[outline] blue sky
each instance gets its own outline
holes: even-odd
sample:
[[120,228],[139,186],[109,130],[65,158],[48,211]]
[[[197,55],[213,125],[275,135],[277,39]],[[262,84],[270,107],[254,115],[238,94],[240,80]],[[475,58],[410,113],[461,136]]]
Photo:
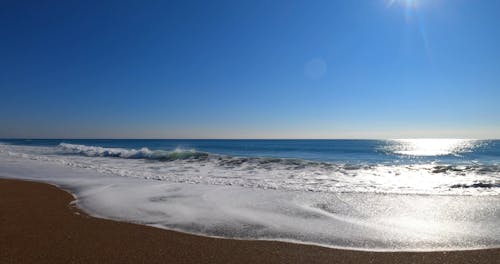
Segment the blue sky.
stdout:
[[433,0],[296,1],[3,1],[0,11],[0,137],[157,138],[361,138],[450,137],[500,138],[500,1]]

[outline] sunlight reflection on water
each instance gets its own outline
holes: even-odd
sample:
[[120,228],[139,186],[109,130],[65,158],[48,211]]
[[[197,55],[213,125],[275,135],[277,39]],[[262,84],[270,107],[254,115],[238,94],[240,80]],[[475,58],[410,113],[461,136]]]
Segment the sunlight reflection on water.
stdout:
[[396,154],[412,156],[431,156],[454,155],[460,155],[460,153],[469,152],[481,144],[478,140],[470,139],[394,139],[396,140],[391,140],[387,150]]

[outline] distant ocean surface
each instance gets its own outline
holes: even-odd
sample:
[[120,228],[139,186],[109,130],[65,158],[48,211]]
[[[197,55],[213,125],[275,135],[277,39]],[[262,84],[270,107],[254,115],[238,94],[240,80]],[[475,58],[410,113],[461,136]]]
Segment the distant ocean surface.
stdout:
[[0,177],[28,179],[52,183],[70,190],[78,196],[78,205],[94,215],[205,235],[238,238],[284,240],[346,248],[378,250],[420,250],[479,248],[500,246],[500,140],[444,139],[352,140],[143,140],[5,139],[0,141]]
[[[37,159],[59,159],[67,161],[69,166],[92,167],[97,170],[113,171],[124,176],[182,182],[228,185],[236,185],[255,188],[302,190],[325,192],[355,192],[445,194],[500,194],[500,141],[493,140],[436,139],[378,140],[68,140],[32,140],[4,140],[0,141],[11,146],[3,146],[3,151],[13,148],[10,152],[15,153],[16,149]],[[88,158],[101,158],[98,167],[93,166],[95,159]],[[116,159],[129,159],[129,163]]]

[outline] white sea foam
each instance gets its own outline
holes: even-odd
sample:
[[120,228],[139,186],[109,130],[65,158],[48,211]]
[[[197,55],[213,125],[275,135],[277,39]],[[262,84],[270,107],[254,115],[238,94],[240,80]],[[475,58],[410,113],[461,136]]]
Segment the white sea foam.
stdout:
[[237,186],[251,188],[284,190],[289,191],[386,193],[403,194],[500,195],[500,165],[452,165],[430,164],[339,164],[290,159],[237,157],[211,154],[194,150],[154,151],[145,148],[140,150],[113,148],[106,148],[80,145],[62,144],[57,147],[33,147],[6,145],[0,145],[0,150],[13,157],[45,161],[70,167],[85,168],[102,173],[108,173],[120,176],[160,180],[168,182]]
[[[116,158],[86,155],[61,155],[61,149],[0,145],[0,175],[4,177],[36,180],[56,184],[73,192],[78,198],[78,205],[93,215],[206,235],[239,238],[285,240],[345,248],[380,250],[426,250],[482,248],[500,246],[499,206],[500,198],[496,195],[479,196],[405,195],[379,194],[372,192],[335,192],[328,188],[310,192],[306,188],[317,188],[318,179],[331,180],[320,174],[301,174],[289,180],[291,166],[301,172],[301,168],[283,161],[272,161],[268,170],[264,162],[252,160],[249,164],[239,161],[229,166],[223,156],[223,164],[215,162],[218,157],[178,159],[167,162],[151,161],[134,158]],[[342,168],[347,171],[369,170],[374,168],[369,167]],[[357,180],[371,186],[369,178],[356,175]],[[387,179],[383,184],[396,185],[395,189],[405,185]],[[341,178],[336,180],[348,188],[350,183]],[[423,185],[416,180],[405,184]],[[258,168],[239,169],[242,166],[253,166]],[[379,168],[375,168],[375,176],[381,173]],[[302,184],[310,185],[305,188],[296,187]],[[454,188],[467,190],[474,188]]]
[[113,157],[131,159],[148,159],[168,161],[169,160],[184,159],[205,157],[209,155],[207,153],[199,152],[192,150],[186,150],[179,148],[172,151],[152,151],[147,148],[135,149],[113,148],[105,148],[97,146],[90,146],[74,144],[62,143],[58,147],[62,152],[74,154],[79,154],[90,157]]

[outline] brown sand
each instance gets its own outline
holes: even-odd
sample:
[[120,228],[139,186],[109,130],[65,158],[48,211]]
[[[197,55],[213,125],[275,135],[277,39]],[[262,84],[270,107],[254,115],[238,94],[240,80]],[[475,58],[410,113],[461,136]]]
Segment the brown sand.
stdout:
[[500,263],[500,249],[468,251],[419,253],[410,252],[387,253],[342,250],[280,242],[248,241],[203,237],[128,223],[99,219],[86,215],[77,209],[69,205],[74,198],[68,193],[48,184],[0,179],[0,263],[217,263]]

